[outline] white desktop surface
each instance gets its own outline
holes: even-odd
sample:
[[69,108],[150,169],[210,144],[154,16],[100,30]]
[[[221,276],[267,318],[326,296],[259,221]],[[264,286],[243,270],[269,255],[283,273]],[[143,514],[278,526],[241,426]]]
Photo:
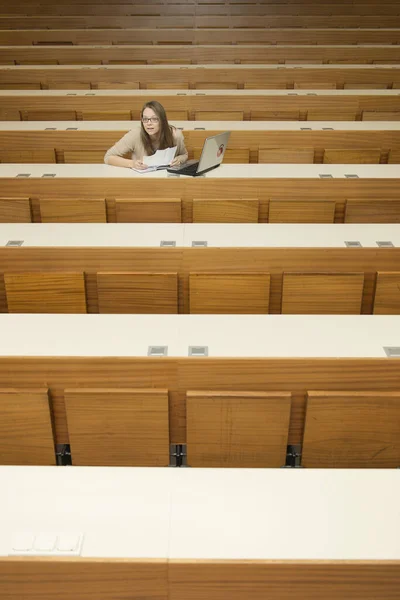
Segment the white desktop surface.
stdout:
[[400,558],[400,471],[388,470],[247,469],[180,469],[172,506],[170,559],[214,559],[237,560],[241,559],[290,560],[395,560]]
[[[400,121],[287,121],[181,121],[170,119],[170,123],[185,132],[203,130],[211,132],[225,130],[237,132],[284,131],[322,131],[327,130],[364,132],[365,131],[400,131]],[[140,121],[126,121],[122,120],[108,121],[0,121],[0,131],[16,131],[20,132],[31,131],[53,131],[62,132],[70,130],[85,131],[99,131],[104,132],[111,131],[124,133],[138,126]]]
[[14,467],[0,466],[0,487],[2,491],[0,498],[0,556],[7,556],[11,549],[13,536],[17,533],[84,533],[81,557],[132,558],[167,558],[169,549],[171,498],[175,475],[172,469],[79,467]]
[[[208,346],[209,358],[382,358],[386,360],[400,360],[395,358],[387,358],[383,347],[400,346],[400,316],[374,315],[192,315],[185,314],[169,315],[63,314],[0,314],[0,357],[12,356],[49,357],[147,357],[149,346],[168,346],[168,357],[188,357],[188,346]],[[204,357],[194,357],[190,360],[208,360]]]
[[201,178],[196,178],[168,173],[164,170],[141,174],[137,173],[131,169],[102,164],[25,164],[5,163],[0,165],[0,178],[15,178],[20,174],[29,174],[29,177],[23,177],[24,180],[40,178],[47,174],[55,174],[55,177],[49,177],[52,181],[62,178],[83,178],[87,179],[96,178],[139,178],[145,181],[151,179],[163,179],[193,181],[207,179],[246,179],[250,178],[273,179],[318,179],[320,174],[331,174],[334,179],[345,179],[345,174],[355,174],[362,179],[377,179],[400,178],[400,164],[364,164],[360,165],[352,164],[243,164],[223,164],[218,168],[208,172]]
[[0,531],[0,556],[8,556],[13,535],[17,532],[82,532],[84,536],[81,557],[254,560],[400,560],[400,510],[398,501],[400,492],[400,472],[395,470],[239,469],[97,468],[89,467],[14,467],[0,466]]
[[161,241],[176,241],[176,247],[191,247],[194,241],[207,241],[208,247],[221,248],[246,248],[293,247],[345,248],[345,241],[359,241],[363,247],[377,248],[377,241],[391,241],[396,247],[400,247],[400,224],[268,224],[264,223],[254,224],[162,224],[109,223],[103,224],[22,223],[24,224],[0,224],[0,247],[6,245],[9,240],[23,240],[23,247],[123,247],[127,248],[138,247],[160,247]]
[[[104,90],[76,89],[71,88],[70,90],[14,90],[0,89],[0,97],[61,97],[73,95],[79,97],[90,96],[124,96],[131,97],[131,96],[148,98],[150,92],[153,97],[174,96],[224,96],[231,97],[232,95],[241,97],[264,96],[270,97],[279,96],[305,96],[310,95],[339,97],[346,96],[398,96],[400,93],[398,89],[378,89],[370,88],[366,89],[326,90],[313,90],[289,89],[236,89],[230,90],[222,89],[190,90],[186,88],[181,90],[155,89],[149,90],[137,89],[128,90],[124,89]],[[9,69],[39,69],[51,67],[51,65],[39,66],[30,65],[28,66],[0,67],[0,73]],[[343,69],[352,68],[352,65],[306,65],[305,68],[325,68]],[[274,68],[288,69],[301,69],[305,66],[279,65]],[[381,68],[386,66],[362,65],[356,65],[355,69],[374,68]],[[55,65],[54,68],[58,70],[65,68],[75,70],[78,66]],[[145,69],[158,68],[172,68],[159,65],[148,65],[141,67]],[[128,69],[130,65],[113,65],[115,69]],[[106,68],[110,67],[94,67],[84,67],[89,71],[93,69]],[[398,69],[400,65],[396,66],[388,65],[387,69],[393,68]],[[218,69],[224,68],[230,65],[220,65]],[[246,69],[253,65],[241,65]],[[130,66],[135,69],[139,66]],[[252,66],[258,68],[259,64]],[[267,66],[273,68],[273,64]],[[184,70],[188,67],[180,67]],[[240,67],[240,64],[233,67]]]
[[[0,224],[0,246],[5,245],[10,240],[24,240],[23,247],[88,247],[92,246],[101,247],[159,247],[162,241],[175,241],[177,247],[182,247],[184,243],[184,225],[171,223],[143,223],[139,224],[117,223],[95,223],[91,224],[79,223],[32,223],[28,224]],[[396,230],[387,231],[387,235],[392,232],[392,237],[396,235]],[[400,245],[400,225],[399,230],[399,247]]]

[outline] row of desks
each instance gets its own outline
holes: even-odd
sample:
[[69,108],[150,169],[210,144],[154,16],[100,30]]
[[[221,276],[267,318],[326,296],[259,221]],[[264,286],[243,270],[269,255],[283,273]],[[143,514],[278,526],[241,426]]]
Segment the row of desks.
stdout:
[[267,63],[276,61],[281,63],[302,61],[331,63],[350,62],[354,64],[384,62],[393,63],[400,62],[400,47],[392,44],[382,45],[303,45],[299,46],[293,45],[233,45],[181,45],[177,44],[168,48],[148,45],[87,45],[83,48],[79,46],[52,45],[51,47],[33,46],[4,46],[0,48],[0,62],[14,64],[44,64],[48,62],[64,64],[73,63],[92,64],[90,63],[106,64],[114,62],[135,61],[151,64],[155,62],[166,63],[180,62],[189,64],[193,62],[203,63],[228,62],[236,63],[245,62]]
[[182,43],[187,45],[199,44],[309,44],[397,44],[400,40],[400,31],[391,24],[388,28],[336,28],[332,25],[322,28],[286,28],[282,27],[270,29],[257,27],[250,30],[246,28],[225,29],[217,28],[202,28],[180,29],[174,27],[165,29],[145,28],[117,28],[89,29],[85,28],[63,29],[46,29],[42,24],[36,29],[0,30],[0,45],[6,45],[67,44],[71,45],[110,44],[159,44]]
[[334,84],[339,88],[347,84],[367,84],[389,88],[400,84],[400,72],[399,65],[311,65],[271,65],[243,64],[238,65],[220,64],[204,65],[107,65],[102,66],[36,65],[0,66],[0,74],[4,83],[37,83],[58,82],[66,84],[102,81],[130,81],[139,82],[142,87],[148,84],[155,86],[159,83],[196,85],[211,84],[217,89],[229,84],[230,89],[242,88],[246,85],[261,88],[267,82],[269,87],[285,84],[316,82]]
[[[152,600],[201,600],[211,596],[218,600],[245,600],[250,595],[257,600],[315,600],[323,596],[336,600],[344,596],[397,600],[400,583],[400,550],[397,533],[400,525],[397,503],[400,488],[397,473],[389,470],[278,470],[114,468],[0,467],[0,481],[3,491],[0,501],[1,540],[0,545],[0,591],[4,600],[17,597],[42,598],[47,594],[67,600],[95,593],[98,600],[138,600],[144,596]],[[39,550],[47,545],[53,550]]]

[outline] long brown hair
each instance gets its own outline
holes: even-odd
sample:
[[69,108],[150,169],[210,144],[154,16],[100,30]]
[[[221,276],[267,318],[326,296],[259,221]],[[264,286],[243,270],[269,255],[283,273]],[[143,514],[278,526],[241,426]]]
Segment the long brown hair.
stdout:
[[[174,146],[173,132],[173,128],[169,125],[165,109],[158,101],[153,100],[145,103],[141,111],[141,118],[143,117],[143,113],[146,108],[151,108],[159,119],[159,149],[163,149]],[[152,146],[150,137],[146,131],[141,121],[141,140],[148,156],[155,154]]]

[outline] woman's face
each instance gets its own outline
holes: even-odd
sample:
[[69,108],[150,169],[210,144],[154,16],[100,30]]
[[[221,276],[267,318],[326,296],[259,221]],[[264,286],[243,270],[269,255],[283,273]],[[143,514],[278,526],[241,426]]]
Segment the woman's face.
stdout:
[[145,130],[150,136],[154,136],[158,134],[160,129],[160,122],[158,117],[152,108],[146,107],[143,112],[142,119],[143,126]]

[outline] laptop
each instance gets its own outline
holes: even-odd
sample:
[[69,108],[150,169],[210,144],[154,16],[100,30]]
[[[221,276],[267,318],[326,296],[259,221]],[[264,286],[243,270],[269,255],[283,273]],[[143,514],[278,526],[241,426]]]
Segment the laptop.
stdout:
[[193,160],[188,161],[182,165],[175,167],[168,167],[167,171],[171,173],[196,177],[202,175],[207,172],[218,167],[222,163],[231,131],[228,131],[217,135],[206,138],[202,150],[201,156],[199,161]]

